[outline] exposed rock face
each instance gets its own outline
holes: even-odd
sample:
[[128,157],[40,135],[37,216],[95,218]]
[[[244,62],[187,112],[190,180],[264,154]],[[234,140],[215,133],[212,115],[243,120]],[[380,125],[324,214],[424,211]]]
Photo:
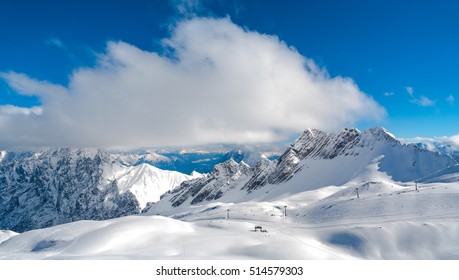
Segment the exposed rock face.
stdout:
[[192,177],[176,172],[159,170],[151,166],[141,165],[134,167],[124,167],[115,162],[115,157],[101,150],[88,150],[65,148],[41,153],[3,153],[0,162],[0,229],[7,229],[19,232],[80,220],[102,220],[127,215],[140,213],[145,201],[149,201]]
[[265,158],[258,162],[254,169],[252,177],[249,180],[243,187],[242,189],[246,189],[248,193],[259,188],[265,185],[269,182],[269,178],[271,174],[272,174],[276,167],[277,161],[272,161]]
[[231,159],[215,166],[213,172],[204,177],[182,183],[180,187],[175,189],[169,194],[167,196],[174,207],[180,206],[187,201],[192,205],[203,202],[204,200],[209,201],[215,200],[221,197],[227,191],[235,188],[240,183],[248,180],[253,174],[253,170],[246,164],[244,162],[238,163]]
[[30,156],[18,155],[12,155],[10,159],[4,158],[0,167],[0,228],[9,229],[20,232],[32,229],[45,227],[83,219],[92,219],[99,220],[137,213],[140,211],[138,204],[134,196],[130,192],[119,194],[116,181],[108,182],[103,175],[105,166],[109,166],[111,162],[110,155],[101,151],[92,151],[72,149],[60,149]]

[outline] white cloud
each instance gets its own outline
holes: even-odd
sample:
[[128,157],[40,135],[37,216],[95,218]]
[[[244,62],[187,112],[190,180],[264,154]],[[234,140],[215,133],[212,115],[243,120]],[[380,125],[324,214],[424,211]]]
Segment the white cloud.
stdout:
[[0,116],[3,115],[10,115],[19,114],[28,115],[33,114],[38,115],[42,114],[42,108],[38,106],[33,107],[29,108],[25,108],[11,105],[0,105]]
[[386,92],[385,91],[384,96],[389,97],[390,96],[394,96],[395,95],[394,92]]
[[447,98],[446,100],[451,106],[454,105],[455,99],[455,98],[451,93]]
[[412,99],[411,102],[424,107],[432,107],[436,105],[436,101],[432,100],[425,96],[422,96],[418,99]]
[[49,38],[45,43],[50,46],[53,46],[64,50],[68,50],[67,49],[66,43],[65,45],[64,42],[58,38],[52,37],[54,38]]
[[200,0],[172,0],[173,5],[179,14],[187,17],[194,16],[203,9],[202,5]]
[[414,89],[411,87],[406,87],[406,90],[409,96],[411,97],[410,102],[417,105],[424,107],[432,107],[436,106],[436,100],[432,100],[429,98],[423,95],[419,98],[417,98],[414,94]]
[[42,81],[38,81],[31,79],[26,75],[13,72],[7,72],[3,73],[0,73],[0,78],[2,78],[8,82],[9,86],[13,88],[18,93],[22,95],[33,96],[39,96],[44,97],[51,94],[66,94],[67,90],[65,87],[47,82]]
[[20,94],[38,95],[42,102],[42,113],[25,115],[0,114],[3,120],[0,124],[0,146],[68,146],[123,147],[198,144],[221,142],[247,143],[282,140],[309,127],[332,129],[353,125],[360,120],[379,120],[385,116],[385,110],[370,97],[363,93],[351,79],[343,77],[331,77],[311,60],[304,57],[276,37],[245,30],[234,24],[228,19],[196,18],[178,23],[170,37],[162,42],[170,50],[168,58],[122,42],[109,42],[105,53],[100,55],[98,65],[93,68],[78,69],[71,75],[68,88],[32,79],[22,74],[10,73],[0,74]]
[[410,95],[412,98],[414,93],[413,87],[409,86],[408,87],[407,85],[406,90],[409,96]]

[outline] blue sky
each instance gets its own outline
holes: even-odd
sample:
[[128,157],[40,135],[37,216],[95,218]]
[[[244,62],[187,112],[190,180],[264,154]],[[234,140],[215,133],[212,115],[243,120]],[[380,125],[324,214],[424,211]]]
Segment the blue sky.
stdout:
[[[35,82],[60,85],[66,88],[72,83],[72,74],[82,69],[100,69],[101,57],[107,54],[107,42],[124,42],[140,50],[168,57],[169,48],[164,47],[164,39],[170,38],[180,22],[196,18],[226,18],[233,24],[248,32],[277,36],[279,41],[296,50],[301,56],[313,60],[318,67],[326,69],[331,78],[339,76],[352,79],[361,93],[373,99],[386,113],[373,116],[370,111],[362,116],[354,116],[348,123],[362,129],[375,125],[382,125],[398,137],[416,137],[452,136],[459,133],[458,87],[459,41],[459,4],[455,1],[288,1],[261,0],[257,1],[161,1],[157,0],[121,1],[86,1],[29,1],[19,0],[15,1],[0,1],[0,72],[20,74]],[[33,93],[11,83],[13,78],[4,76],[0,81],[0,106],[10,105],[20,108],[39,107],[49,101],[42,95]],[[293,127],[272,126],[271,130],[296,131]],[[47,145],[45,140],[39,145]]]

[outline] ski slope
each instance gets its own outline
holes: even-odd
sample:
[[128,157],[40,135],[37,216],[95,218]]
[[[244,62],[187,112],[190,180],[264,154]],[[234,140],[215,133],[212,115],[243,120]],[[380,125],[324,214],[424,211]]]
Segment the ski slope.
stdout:
[[[124,217],[105,221],[80,221],[48,228],[30,231],[17,235],[9,234],[6,241],[0,243],[0,259],[7,259],[459,259],[459,183],[437,183],[419,184],[416,192],[414,184],[398,185],[390,181],[374,181],[359,185],[359,199],[356,195],[355,185],[331,186],[298,193],[275,200],[261,202],[251,201],[236,203],[215,202],[194,206],[185,210],[181,208],[171,208],[163,213],[166,217],[150,214]],[[255,226],[260,226],[268,232],[254,231]],[[287,217],[284,217],[284,206],[287,206]]]

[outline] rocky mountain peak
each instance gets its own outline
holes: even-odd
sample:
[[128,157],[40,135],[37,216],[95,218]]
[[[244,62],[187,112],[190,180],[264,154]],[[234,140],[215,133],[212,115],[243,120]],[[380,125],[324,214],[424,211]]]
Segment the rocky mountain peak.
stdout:
[[217,176],[226,176],[234,174],[238,171],[239,167],[239,164],[232,158],[222,163],[215,165],[212,172],[212,175]]
[[383,141],[389,143],[393,146],[394,145],[400,145],[401,143],[395,136],[382,127],[377,126],[369,129],[363,132],[362,133],[362,142],[366,145],[371,145],[375,142],[381,142]]
[[177,172],[164,171],[145,165],[126,167],[117,163],[114,156],[103,150],[89,149],[59,148],[37,153],[7,153],[8,160],[0,161],[0,228],[22,232],[27,230],[45,227],[83,219],[92,220],[99,220],[139,213],[145,204],[166,191],[191,177]]

